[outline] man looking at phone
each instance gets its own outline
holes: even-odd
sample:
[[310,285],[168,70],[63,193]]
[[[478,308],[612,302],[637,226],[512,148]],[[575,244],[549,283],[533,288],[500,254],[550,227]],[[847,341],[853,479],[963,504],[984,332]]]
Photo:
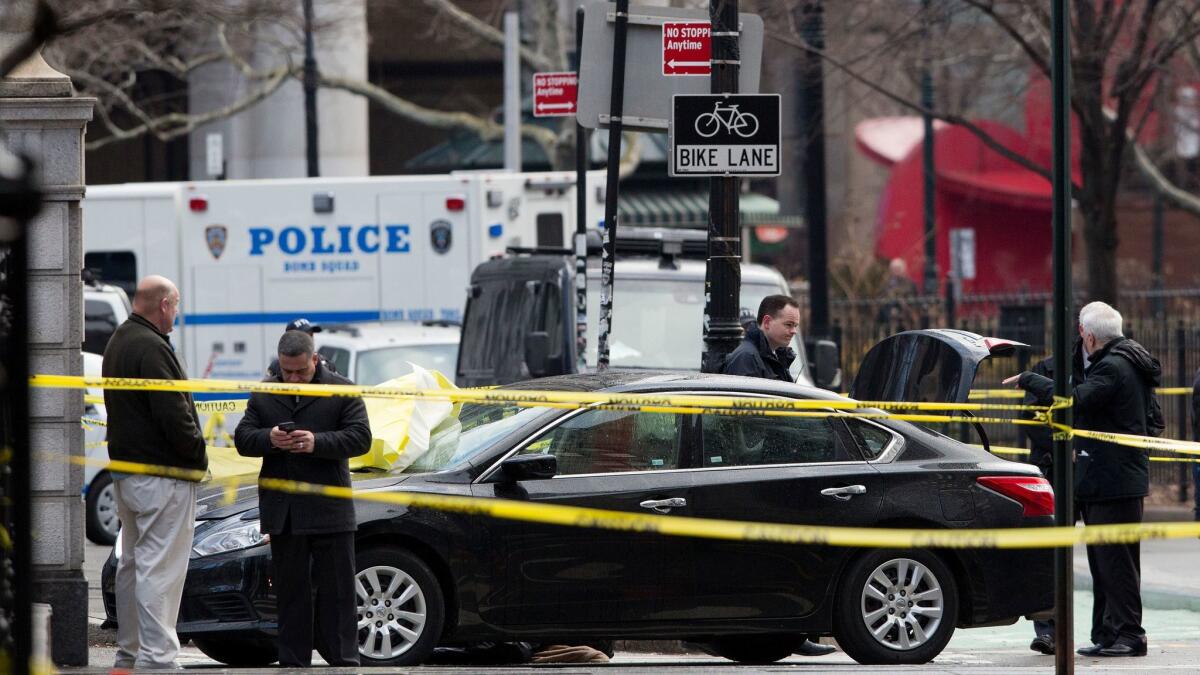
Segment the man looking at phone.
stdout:
[[[309,668],[314,647],[331,666],[359,666],[356,610],[354,532],[357,524],[352,500],[305,494],[292,494],[263,488],[259,483],[260,529],[270,536],[275,592],[278,604],[278,644],[280,665],[287,667]],[[372,439],[366,408],[361,399],[346,397],[322,397],[253,393],[234,437],[237,450],[243,456],[264,457],[259,479],[273,478],[351,488],[348,458],[368,453]],[[349,380],[325,368],[315,353],[312,336],[298,330],[285,331],[278,344],[279,373],[263,381],[296,384],[350,384]]]

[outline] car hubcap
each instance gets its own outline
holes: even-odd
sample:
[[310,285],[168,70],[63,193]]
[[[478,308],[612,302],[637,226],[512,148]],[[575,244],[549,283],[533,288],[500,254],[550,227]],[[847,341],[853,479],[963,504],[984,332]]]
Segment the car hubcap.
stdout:
[[96,501],[96,511],[97,521],[105,532],[114,538],[119,530],[120,523],[117,515],[114,486],[110,481],[100,492]]
[[388,566],[375,566],[360,571],[356,576],[359,653],[366,657],[379,660],[392,659],[408,651],[421,637],[427,616],[426,600],[421,589],[412,577],[404,571]]
[[864,624],[876,641],[891,649],[903,651],[917,648],[933,638],[940,626],[944,608],[944,595],[939,581],[929,568],[914,560],[902,558],[888,561],[877,567],[867,579],[861,595],[861,610]]

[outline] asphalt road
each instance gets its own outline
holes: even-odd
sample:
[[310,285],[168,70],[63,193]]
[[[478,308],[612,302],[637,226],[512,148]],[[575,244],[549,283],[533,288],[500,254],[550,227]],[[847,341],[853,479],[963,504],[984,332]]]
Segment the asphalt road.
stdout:
[[[571,673],[610,672],[660,674],[666,669],[672,673],[809,671],[816,672],[890,673],[900,670],[940,673],[1043,672],[1054,669],[1054,658],[1034,653],[1027,648],[1032,636],[1031,623],[1022,620],[1013,626],[958,630],[946,650],[933,663],[907,667],[867,667],[858,665],[842,653],[816,658],[795,657],[769,666],[739,666],[726,660],[700,655],[659,654],[620,652],[610,664],[582,666],[552,665],[489,668],[471,667],[426,667],[410,669],[346,669],[321,666],[313,672],[330,673],[370,672]],[[1200,567],[1200,541],[1178,540],[1144,542],[1143,561],[1145,607],[1144,622],[1150,640],[1148,657],[1116,660],[1075,657],[1076,671],[1082,673],[1117,672],[1154,669],[1175,672],[1196,672],[1200,657],[1200,578],[1192,572]],[[89,581],[90,653],[89,668],[63,668],[62,673],[109,673],[115,652],[115,632],[98,629],[105,615],[99,589],[99,571],[109,549],[88,543],[85,552],[85,574]],[[216,673],[279,673],[279,669],[225,669],[190,645],[185,647],[179,659],[185,669]],[[1091,592],[1078,590],[1074,605],[1076,642],[1086,642],[1091,606]],[[1089,587],[1082,548],[1075,553],[1078,585]]]

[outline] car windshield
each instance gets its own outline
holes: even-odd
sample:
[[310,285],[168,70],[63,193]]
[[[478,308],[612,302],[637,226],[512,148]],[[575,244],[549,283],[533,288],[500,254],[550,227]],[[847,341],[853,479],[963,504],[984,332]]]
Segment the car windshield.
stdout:
[[412,373],[412,363],[427,369],[436,370],[445,374],[453,374],[457,358],[458,343],[397,346],[367,350],[359,353],[355,367],[355,381],[358,385],[371,386]]
[[[614,311],[613,332],[609,339],[611,366],[698,370],[705,347],[703,340],[704,287],[702,282],[678,280],[646,279],[617,279],[613,296],[619,299]],[[597,355],[597,329],[600,300],[599,281],[589,279],[587,299],[588,316],[587,361],[590,366],[595,366]],[[741,285],[740,311],[754,313],[765,296],[779,293],[783,290],[774,284],[760,284]],[[791,344],[798,357],[793,369],[793,378],[803,365],[804,354],[797,338]]]
[[521,406],[514,403],[493,404],[464,404],[458,414],[442,422],[432,431],[429,448],[414,459],[402,472],[407,473],[420,473],[440,471],[461,465],[487,450],[508,434],[546,412],[549,408],[537,406]]

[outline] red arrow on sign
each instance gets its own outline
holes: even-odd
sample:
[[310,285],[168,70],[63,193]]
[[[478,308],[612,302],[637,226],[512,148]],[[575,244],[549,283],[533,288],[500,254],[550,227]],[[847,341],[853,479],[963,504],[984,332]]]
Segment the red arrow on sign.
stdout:
[[535,117],[562,116],[570,116],[575,114],[577,93],[577,74],[573,72],[534,73],[533,80],[534,104],[533,111]]
[[662,72],[663,76],[683,76],[690,75],[707,76],[711,74],[711,27],[709,22],[664,22],[662,32],[663,45]]

